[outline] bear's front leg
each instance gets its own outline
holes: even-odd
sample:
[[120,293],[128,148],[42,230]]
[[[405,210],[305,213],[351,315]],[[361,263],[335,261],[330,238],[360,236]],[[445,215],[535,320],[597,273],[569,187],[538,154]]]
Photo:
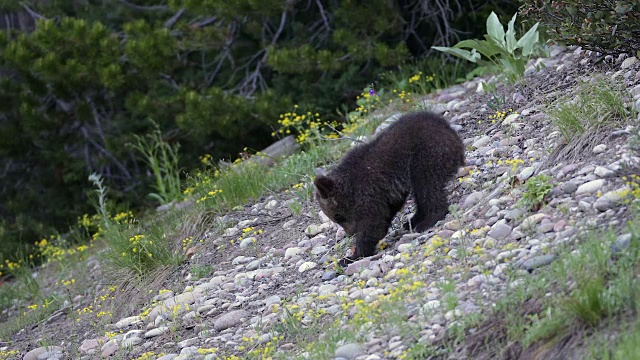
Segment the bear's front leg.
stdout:
[[338,263],[341,267],[345,267],[354,262],[360,259],[374,255],[378,243],[386,234],[389,225],[385,224],[367,224],[369,225],[364,225],[359,228],[360,231],[356,231],[353,238],[352,256],[342,258]]

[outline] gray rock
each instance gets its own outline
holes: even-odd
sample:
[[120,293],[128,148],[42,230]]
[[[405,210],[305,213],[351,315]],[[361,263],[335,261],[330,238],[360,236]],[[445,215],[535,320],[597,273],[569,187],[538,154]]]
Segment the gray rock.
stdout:
[[109,357],[117,352],[119,348],[118,343],[115,339],[112,339],[108,341],[101,347],[101,354],[103,358]]
[[332,284],[323,284],[325,285],[321,285],[318,289],[318,294],[321,295],[326,295],[334,293],[337,289],[337,286]]
[[322,278],[320,278],[324,281],[328,281],[334,279],[336,276],[337,275],[335,271],[331,270],[327,271],[326,271],[322,274]]
[[269,307],[270,305],[275,304],[280,304],[281,302],[282,301],[280,296],[278,295],[272,295],[264,300],[265,302],[265,306]]
[[525,214],[525,210],[524,210],[520,208],[516,208],[505,212],[504,217],[507,220],[514,220],[519,218]]
[[602,178],[613,176],[615,173],[615,172],[605,167],[601,166],[597,166],[595,170],[594,169],[594,174]]
[[162,356],[156,359],[159,360],[172,360],[179,356],[178,354],[170,353],[172,354],[167,354]]
[[170,330],[169,327],[165,326],[163,326],[147,331],[144,335],[145,338],[150,338],[158,336],[163,334],[164,333],[169,331]]
[[136,345],[140,344],[143,340],[139,337],[135,336],[137,337],[131,337],[123,340],[121,344],[121,347],[126,348],[131,348]]
[[484,195],[485,194],[481,191],[476,191],[467,196],[465,200],[464,199],[463,207],[467,208],[473,206],[477,204],[483,199]]
[[301,273],[303,273],[314,268],[318,266],[318,265],[316,262],[308,261],[300,265],[299,269],[297,270]]
[[512,227],[508,225],[503,220],[494,224],[488,233],[489,236],[493,238],[498,239],[500,240],[505,239],[510,235],[512,231]]
[[224,330],[242,323],[242,319],[249,317],[250,314],[244,310],[234,310],[229,312],[218,317],[214,322],[213,326],[216,331],[222,331]]
[[612,244],[611,248],[611,252],[614,254],[620,253],[628,247],[632,238],[632,234],[628,233],[618,236],[614,244]]
[[623,69],[628,69],[638,64],[639,60],[635,57],[629,57],[622,62],[621,67]]
[[315,224],[310,225],[305,229],[305,233],[309,236],[314,236],[325,231],[329,230],[331,227],[331,223],[327,222],[319,225],[315,225]]
[[599,179],[591,181],[590,181],[579,186],[574,194],[578,195],[589,194],[595,193],[601,189],[606,183],[607,182],[603,179]]
[[606,151],[607,147],[607,145],[605,144],[598,144],[600,145],[596,145],[592,150],[593,153],[596,154],[600,154]]
[[239,248],[243,249],[246,248],[252,244],[257,240],[255,237],[247,237],[240,242],[239,247]]
[[533,175],[534,171],[534,167],[532,166],[530,166],[525,168],[519,173],[518,177],[520,180],[521,181],[525,181],[530,178]]
[[361,344],[354,343],[350,343],[341,346],[335,350],[335,357],[339,357],[350,360],[354,359],[358,356],[364,354],[364,350]]
[[527,260],[522,263],[521,267],[526,270],[530,272],[536,269],[547,265],[551,263],[555,259],[555,255],[551,254],[536,256]]
[[252,261],[246,265],[246,270],[248,271],[252,271],[257,269],[261,266],[264,261],[263,259],[257,259]]
[[357,272],[359,272],[369,266],[371,262],[371,260],[367,259],[362,259],[348,265],[348,266],[345,271],[345,275],[352,275]]
[[475,141],[471,146],[477,149],[478,148],[480,148],[490,143],[492,138],[486,135],[485,135]]
[[100,343],[99,339],[98,338],[95,338],[91,339],[84,339],[82,343],[78,350],[82,354],[86,354],[99,347]]
[[200,339],[197,337],[193,337],[195,338],[191,338],[181,341],[177,344],[178,346],[178,348],[182,349],[188,347],[193,346],[200,343]]
[[284,258],[287,259],[300,255],[304,253],[304,249],[299,247],[290,247],[285,250],[285,253]]

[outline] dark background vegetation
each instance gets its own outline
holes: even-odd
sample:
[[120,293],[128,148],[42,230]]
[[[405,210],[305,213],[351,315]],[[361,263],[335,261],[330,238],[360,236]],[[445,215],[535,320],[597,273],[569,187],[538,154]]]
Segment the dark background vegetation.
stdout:
[[[0,215],[0,258],[15,257],[19,249],[48,234],[63,231],[82,214],[95,212],[89,200],[92,189],[86,178],[92,171],[102,175],[115,203],[122,207],[143,208],[156,205],[147,198],[153,179],[142,158],[129,144],[158,125],[166,142],[180,144],[181,168],[187,171],[198,166],[198,156],[208,153],[215,158],[235,158],[245,146],[258,150],[270,144],[279,114],[292,110],[293,104],[322,115],[324,119],[341,120],[338,109],[351,102],[366,85],[379,80],[382,73],[432,56],[431,45],[450,46],[464,38],[483,38],[486,17],[495,10],[505,22],[519,9],[517,1],[377,0],[285,0],[0,0]],[[551,31],[582,33],[579,16],[591,16],[573,1],[524,1],[530,21],[559,22]],[[630,8],[614,9],[589,21],[638,21],[633,3]],[[603,1],[604,6],[616,6],[622,2]],[[592,27],[604,33],[607,24]],[[569,42],[581,42],[574,37],[566,36]],[[629,27],[631,33],[640,27]]]

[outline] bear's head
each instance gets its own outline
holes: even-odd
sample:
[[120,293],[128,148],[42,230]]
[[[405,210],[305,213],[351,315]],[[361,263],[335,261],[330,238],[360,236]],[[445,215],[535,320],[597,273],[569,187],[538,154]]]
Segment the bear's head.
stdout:
[[324,175],[320,175],[313,181],[316,188],[316,198],[324,214],[336,223],[343,227],[343,228],[348,235],[353,235],[355,231],[355,222],[351,215],[352,211],[348,195],[344,192],[340,183],[329,177]]

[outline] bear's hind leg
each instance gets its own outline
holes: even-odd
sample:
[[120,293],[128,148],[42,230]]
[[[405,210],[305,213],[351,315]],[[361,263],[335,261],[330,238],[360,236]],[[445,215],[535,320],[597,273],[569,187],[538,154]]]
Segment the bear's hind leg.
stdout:
[[416,201],[416,213],[411,220],[412,229],[417,232],[424,232],[441,220],[445,218],[448,212],[448,204],[447,197],[444,186],[424,186],[416,189],[415,193]]

